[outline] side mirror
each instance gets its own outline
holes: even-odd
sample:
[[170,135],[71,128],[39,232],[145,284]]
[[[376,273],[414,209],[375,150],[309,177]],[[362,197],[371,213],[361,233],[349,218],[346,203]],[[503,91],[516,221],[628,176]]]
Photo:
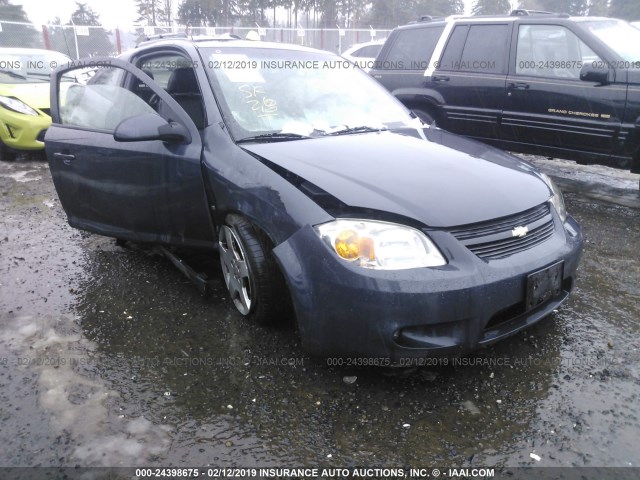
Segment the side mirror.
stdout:
[[580,80],[585,81],[598,83],[603,85],[609,83],[609,70],[606,68],[599,68],[594,66],[593,64],[585,63],[580,71]]
[[191,143],[191,137],[187,129],[181,124],[174,122],[170,123],[158,115],[153,113],[144,113],[126,119],[119,123],[115,129],[113,135],[115,140],[121,142],[129,142],[159,140],[172,143]]

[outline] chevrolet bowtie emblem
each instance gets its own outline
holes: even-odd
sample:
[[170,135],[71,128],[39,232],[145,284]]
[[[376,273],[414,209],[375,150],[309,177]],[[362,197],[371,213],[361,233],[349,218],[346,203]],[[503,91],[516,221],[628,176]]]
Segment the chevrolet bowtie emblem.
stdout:
[[526,226],[518,226],[513,229],[511,233],[513,237],[521,237],[525,236],[528,232],[528,227]]

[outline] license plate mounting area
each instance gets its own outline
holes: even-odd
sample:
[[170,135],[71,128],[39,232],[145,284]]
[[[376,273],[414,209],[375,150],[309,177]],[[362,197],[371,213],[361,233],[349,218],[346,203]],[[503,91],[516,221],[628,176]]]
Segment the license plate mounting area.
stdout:
[[546,302],[550,299],[559,296],[562,288],[563,270],[564,262],[560,261],[539,271],[527,275],[526,310],[531,310]]

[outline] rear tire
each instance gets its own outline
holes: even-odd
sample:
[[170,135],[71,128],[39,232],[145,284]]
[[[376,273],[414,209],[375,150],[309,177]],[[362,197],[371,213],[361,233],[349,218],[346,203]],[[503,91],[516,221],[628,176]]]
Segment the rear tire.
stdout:
[[285,298],[286,288],[281,274],[271,254],[271,250],[268,239],[248,221],[239,215],[232,214],[228,216],[219,233],[219,244],[220,262],[225,283],[234,304],[239,313],[258,324],[264,324],[273,323],[284,310],[280,307],[286,303]]

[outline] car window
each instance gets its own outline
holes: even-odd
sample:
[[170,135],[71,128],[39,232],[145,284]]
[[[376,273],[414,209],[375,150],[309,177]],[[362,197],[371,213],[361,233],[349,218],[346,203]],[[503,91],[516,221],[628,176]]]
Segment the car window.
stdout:
[[119,68],[98,68],[93,75],[90,80],[91,84],[98,85],[121,85],[127,72]]
[[598,61],[599,57],[582,41],[572,32],[564,26],[554,25],[519,25],[515,70],[516,74],[543,77],[570,79],[579,80],[580,76],[580,70],[584,64]]
[[134,93],[121,86],[121,80],[127,72],[119,68],[111,67],[102,68],[86,85],[76,84],[72,85],[67,89],[61,91],[60,106],[60,117],[62,125],[76,126],[96,130],[113,131],[118,124],[129,117],[145,113],[155,113],[154,109],[146,102]]
[[145,57],[144,60],[137,66],[153,79],[155,83],[156,83],[164,89],[167,90],[168,84],[172,74],[177,68],[189,68],[193,66],[191,61],[181,55],[175,54],[163,54],[150,57]]
[[399,30],[389,52],[383,62],[379,67],[383,69],[402,70],[425,70],[428,66],[429,61],[444,27],[440,26],[435,26],[416,29]]
[[467,37],[468,27],[467,25],[458,25],[453,30],[448,40],[445,48],[437,67],[438,70],[456,70],[460,62],[463,46]]
[[457,25],[453,30],[447,43],[438,66],[438,70],[447,70],[498,74],[506,73],[506,58],[508,46],[509,26],[505,24],[498,25],[492,24],[483,24],[481,25]]
[[370,45],[363,47],[352,54],[353,56],[358,57],[375,58],[381,49],[382,45]]
[[[199,66],[189,59],[181,55],[173,53],[163,53],[145,57],[136,65],[149,76],[173,98],[186,112],[191,118],[198,129],[202,130],[206,124],[205,117],[205,109],[199,84],[195,70]],[[142,98],[147,99],[163,115],[166,106],[153,104],[154,100],[157,100],[152,91],[146,89],[143,83],[136,87],[136,94]]]
[[489,25],[474,25],[470,26],[469,30],[459,63],[456,69],[462,71],[488,73],[506,73],[505,68],[506,64],[505,60],[509,41],[508,43],[509,25]]

